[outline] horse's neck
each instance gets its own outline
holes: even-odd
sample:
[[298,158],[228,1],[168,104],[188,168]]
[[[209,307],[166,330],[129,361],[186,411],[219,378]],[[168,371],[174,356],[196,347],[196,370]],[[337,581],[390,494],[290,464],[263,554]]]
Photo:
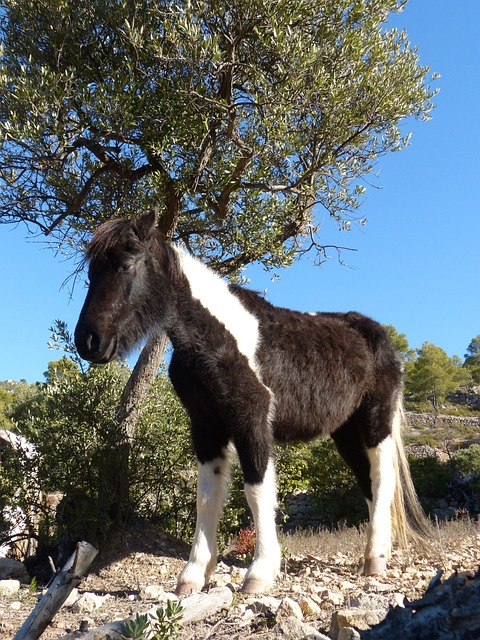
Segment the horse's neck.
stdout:
[[180,268],[189,285],[192,299],[200,302],[206,313],[216,318],[233,336],[237,342],[239,351],[246,356],[252,367],[256,367],[255,353],[257,349],[259,336],[259,323],[256,317],[247,311],[238,298],[233,294],[225,281],[214,272],[202,263],[177,247],[174,247],[179,261]]

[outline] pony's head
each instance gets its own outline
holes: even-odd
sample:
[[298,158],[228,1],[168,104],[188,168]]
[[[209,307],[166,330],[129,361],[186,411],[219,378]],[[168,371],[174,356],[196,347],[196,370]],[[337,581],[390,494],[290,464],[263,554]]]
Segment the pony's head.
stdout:
[[165,269],[166,256],[172,252],[156,227],[156,213],[152,212],[132,220],[119,219],[107,222],[99,227],[87,248],[86,256],[89,266],[89,289],[75,331],[75,344],[81,357],[95,363],[107,363],[130,352],[156,326],[161,325],[167,312],[168,294],[162,286],[162,275],[166,277],[169,268]]

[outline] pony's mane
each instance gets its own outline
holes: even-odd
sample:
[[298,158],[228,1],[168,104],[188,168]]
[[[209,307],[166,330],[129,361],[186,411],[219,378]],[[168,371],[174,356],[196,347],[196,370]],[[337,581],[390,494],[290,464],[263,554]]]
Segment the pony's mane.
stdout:
[[116,219],[105,222],[96,230],[92,239],[88,244],[86,248],[86,260],[97,259],[101,260],[105,258],[108,252],[122,240],[126,239],[130,236],[132,224],[130,220],[124,219]]

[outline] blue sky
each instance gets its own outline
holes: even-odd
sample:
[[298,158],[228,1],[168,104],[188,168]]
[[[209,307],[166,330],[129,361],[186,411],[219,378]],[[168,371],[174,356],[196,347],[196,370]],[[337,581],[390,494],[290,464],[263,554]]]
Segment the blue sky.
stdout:
[[[344,253],[343,258],[350,266],[339,265],[335,253],[322,267],[316,267],[306,258],[280,274],[280,279],[272,282],[270,275],[257,268],[250,269],[251,288],[264,291],[274,304],[304,310],[360,311],[405,333],[412,348],[420,347],[426,339],[443,348],[450,355],[463,355],[471,339],[480,333],[479,250],[480,243],[479,186],[480,121],[478,115],[480,100],[480,48],[478,44],[479,0],[464,0],[459,4],[442,0],[411,0],[404,12],[395,18],[394,26],[406,28],[411,42],[419,46],[420,60],[442,76],[434,85],[440,88],[432,120],[427,123],[406,123],[406,129],[414,132],[409,149],[381,158],[376,168],[375,188],[369,187],[361,214],[368,219],[368,226],[341,233],[326,219],[324,242],[350,246],[358,251]],[[0,226],[0,297],[2,304],[0,315],[0,379],[42,381],[48,362],[59,358],[61,354],[48,350],[49,328],[56,318],[66,321],[73,332],[86,291],[80,281],[72,292],[70,284],[62,285],[74,267],[73,262],[56,255],[41,239],[27,238],[25,229]]]

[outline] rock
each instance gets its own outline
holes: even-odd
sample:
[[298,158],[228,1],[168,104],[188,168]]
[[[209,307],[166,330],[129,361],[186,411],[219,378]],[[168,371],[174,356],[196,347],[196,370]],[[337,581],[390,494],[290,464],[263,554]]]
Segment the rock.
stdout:
[[165,599],[166,593],[162,586],[158,585],[147,585],[141,592],[141,598],[143,599],[160,601]]
[[301,621],[303,618],[303,614],[301,609],[299,603],[289,597],[285,597],[281,602],[276,615],[277,621],[284,620],[291,617],[295,618]]
[[304,616],[317,616],[320,612],[320,608],[318,604],[311,598],[307,596],[301,596],[298,601],[301,610]]
[[271,637],[275,639],[283,638],[287,640],[330,640],[314,628],[313,626],[303,623],[295,617],[289,617],[279,622],[275,627]]
[[100,596],[90,592],[85,592],[75,603],[71,609],[76,613],[90,613],[100,608],[107,599],[111,597],[110,595]]
[[353,627],[358,630],[366,630],[377,624],[385,618],[386,613],[386,609],[372,609],[350,608],[336,611],[333,613],[331,627],[329,635],[334,640],[338,638],[340,631],[343,627]]
[[337,640],[360,640],[360,635],[357,630],[351,627],[343,627],[339,632]]
[[351,607],[363,609],[374,609],[378,610],[383,609],[386,614],[390,606],[394,607],[397,606],[404,606],[404,595],[400,593],[394,592],[387,595],[383,595],[371,593],[361,593],[350,601]]
[[10,596],[16,593],[20,590],[20,581],[15,579],[8,579],[4,580],[0,580],[0,596]]
[[263,596],[254,599],[253,601],[248,604],[248,607],[256,614],[260,613],[268,615],[275,614],[278,610],[281,604],[281,600],[278,599],[271,596]]
[[18,580],[23,584],[30,584],[31,579],[23,563],[20,562],[11,558],[2,557],[0,560],[0,580],[10,579],[14,579]]
[[78,599],[79,597],[77,588],[74,588],[70,593],[62,606],[67,607],[73,606]]
[[10,607],[11,609],[16,611],[20,611],[22,607],[22,603],[19,601],[15,601],[11,603]]

